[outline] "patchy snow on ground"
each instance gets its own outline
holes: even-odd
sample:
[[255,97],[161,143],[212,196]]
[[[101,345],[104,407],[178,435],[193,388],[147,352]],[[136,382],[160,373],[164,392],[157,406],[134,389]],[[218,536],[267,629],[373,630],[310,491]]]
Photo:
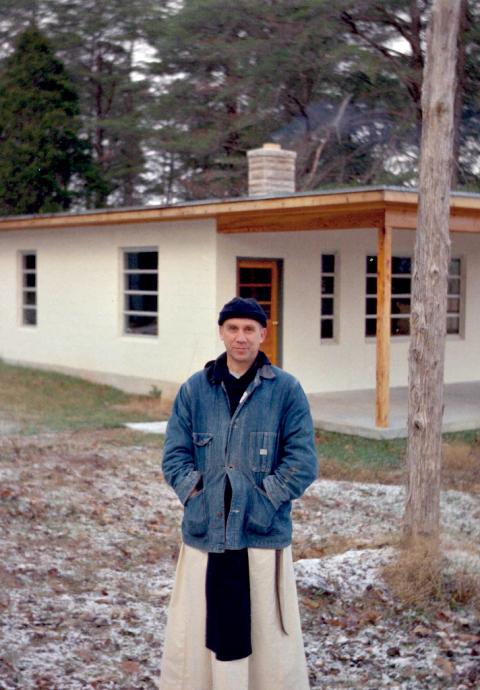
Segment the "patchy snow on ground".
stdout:
[[480,683],[480,668],[477,657],[480,652],[480,631],[477,617],[473,611],[457,616],[446,612],[433,621],[417,612],[407,612],[395,602],[381,578],[379,571],[394,555],[394,549],[386,547],[379,549],[351,550],[328,558],[299,560],[295,566],[298,587],[304,610],[305,645],[313,686],[320,688],[401,688],[407,690],[426,688],[478,688]]
[[[153,690],[159,677],[166,615],[178,551],[181,508],[172,490],[164,483],[160,469],[160,451],[151,448],[119,446],[99,435],[83,433],[2,438],[0,446],[0,690]],[[390,544],[399,530],[405,493],[401,487],[319,479],[295,505],[294,555],[306,650],[312,689],[359,688],[412,690],[450,688],[465,690],[480,687],[480,626],[477,613],[470,607],[432,617],[406,608],[396,601],[381,578],[381,568],[396,554]],[[480,496],[449,490],[441,495],[445,551],[450,559],[477,567],[480,537]]]
[[[296,538],[309,544],[311,548],[321,550],[323,545],[331,541],[334,535],[342,539],[353,537],[357,544],[362,538],[371,542],[373,529],[377,534],[391,535],[398,532],[404,508],[405,492],[403,487],[392,485],[366,484],[344,481],[323,480],[314,483],[302,500],[296,507]],[[478,495],[471,495],[457,491],[450,490],[442,492],[441,501],[442,526],[444,535],[454,540],[464,541],[468,538],[480,545],[480,501]]]

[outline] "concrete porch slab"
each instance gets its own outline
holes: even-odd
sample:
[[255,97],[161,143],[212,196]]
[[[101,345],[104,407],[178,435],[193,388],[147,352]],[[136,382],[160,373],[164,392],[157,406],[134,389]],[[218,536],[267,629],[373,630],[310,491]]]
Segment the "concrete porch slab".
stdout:
[[[407,411],[408,389],[405,387],[391,388],[391,403],[390,424],[388,428],[380,429],[375,426],[374,416],[375,404],[375,390],[365,390],[310,394],[308,395],[315,427],[324,430],[376,439],[406,438],[407,434]],[[467,383],[446,384],[444,397],[445,405],[443,431],[449,432],[480,429],[480,381]],[[160,422],[132,423],[124,425],[130,428],[148,433],[165,434],[167,421]]]
[[[367,390],[321,393],[308,395],[315,426],[320,429],[378,439],[403,438],[407,436],[407,415],[408,393],[407,387],[391,388],[390,426],[382,429],[375,427],[375,390]],[[443,432],[449,432],[480,429],[480,381],[450,384],[445,385],[444,401],[445,405],[443,423]]]

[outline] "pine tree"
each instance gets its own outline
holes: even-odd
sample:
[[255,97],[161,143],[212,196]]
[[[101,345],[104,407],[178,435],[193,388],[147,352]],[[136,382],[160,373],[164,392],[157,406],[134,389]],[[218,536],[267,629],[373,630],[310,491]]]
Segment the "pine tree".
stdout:
[[[159,125],[153,145],[168,154],[178,195],[192,198],[241,194],[245,192],[245,151],[271,138],[297,151],[297,187],[303,190],[335,185],[384,183],[415,185],[417,178],[419,144],[422,120],[421,97],[425,31],[432,0],[301,0],[295,3],[247,0],[227,4],[221,0],[184,0],[159,30],[152,24],[149,41],[158,47],[158,72],[162,79],[155,117]],[[462,0],[463,30],[459,40],[459,86],[456,110],[456,172],[459,186],[478,187],[478,133],[479,4],[473,0]]]
[[312,189],[332,185],[368,184],[380,180],[391,183],[393,175],[385,169],[384,161],[403,152],[411,142],[412,136],[409,122],[414,111],[398,88],[398,76],[376,65],[372,70],[372,56],[353,42],[334,4],[325,1],[303,0],[294,4],[273,1],[239,0],[233,4],[217,0],[186,0],[161,26],[161,32],[151,27],[150,42],[157,45],[159,58],[158,71],[163,78],[157,102],[156,118],[160,125],[154,145],[170,154],[177,181],[177,194],[191,198],[242,194],[246,188],[246,151],[271,139],[297,151],[297,185],[299,189]]
[[[11,54],[13,38],[35,19],[70,73],[79,96],[81,129],[108,184],[109,195],[96,198],[97,205],[131,205],[145,202],[151,194],[164,199],[238,195],[246,192],[246,151],[271,139],[297,151],[297,188],[302,190],[357,184],[416,184],[422,113],[420,100],[426,25],[433,0],[300,0],[294,3],[271,0],[181,0],[103,0],[3,0],[0,56]],[[455,170],[458,188],[480,189],[478,169],[480,112],[480,3],[476,0],[463,0],[457,76]],[[138,65],[142,46],[156,51],[157,62]]]
[[164,0],[105,0],[100,3],[96,0],[70,0],[66,3],[55,0],[40,0],[49,9],[50,17],[47,27],[58,52],[74,78],[81,97],[81,113],[84,130],[87,134],[93,153],[110,188],[108,204],[129,206],[141,203],[144,199],[146,164],[145,150],[146,128],[146,106],[152,99],[148,66],[141,63],[139,56],[145,46],[146,31],[153,17],[161,17]]
[[78,97],[70,78],[61,61],[57,59],[49,42],[34,25],[19,36],[15,51],[6,61],[0,80],[0,213],[6,215],[64,211],[74,205],[90,205],[95,203],[95,196],[105,191],[103,184],[89,154],[87,143],[78,136],[80,127]]
[[[422,119],[422,106],[421,102],[426,28],[432,7],[432,0],[366,0],[339,0],[337,4],[340,20],[349,35],[349,39],[358,49],[357,66],[369,66],[370,71],[378,74],[386,70],[390,72],[403,105],[392,112],[396,124],[402,133],[403,147],[393,151],[394,156],[403,158],[407,176],[414,183],[416,178]],[[480,186],[477,162],[480,149],[478,142],[478,130],[480,118],[480,100],[478,94],[478,83],[480,72],[480,5],[477,0],[461,0],[457,66],[454,133],[454,162],[452,180],[454,186],[479,190]]]
[[[296,4],[248,0],[226,3],[221,0],[187,0],[158,28],[151,26],[150,42],[157,46],[159,59],[157,68],[162,79],[154,116],[159,124],[156,145],[172,157],[177,183],[177,194],[191,198],[242,194],[246,190],[246,151],[271,138],[287,139],[294,129],[280,131],[286,124],[298,122],[305,140],[314,139],[318,115],[309,108],[313,102],[322,102],[328,120],[341,106],[344,95],[338,87],[339,74],[335,68],[339,58],[338,43],[331,29],[330,7],[315,0],[305,0]],[[336,167],[350,167],[345,159]],[[300,178],[304,174],[300,163]],[[310,142],[310,150],[316,145]]]

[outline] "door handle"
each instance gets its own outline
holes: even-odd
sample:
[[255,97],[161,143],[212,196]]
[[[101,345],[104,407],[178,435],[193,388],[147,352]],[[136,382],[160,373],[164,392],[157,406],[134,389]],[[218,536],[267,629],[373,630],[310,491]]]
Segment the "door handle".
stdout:
[[279,321],[272,321],[272,323],[271,321],[272,325],[277,326],[279,325]]

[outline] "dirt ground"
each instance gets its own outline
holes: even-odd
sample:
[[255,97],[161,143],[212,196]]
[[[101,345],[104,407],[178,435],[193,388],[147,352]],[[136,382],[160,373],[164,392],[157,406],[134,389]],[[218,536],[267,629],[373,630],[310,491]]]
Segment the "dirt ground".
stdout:
[[[0,436],[0,690],[152,690],[160,674],[164,628],[179,542],[180,504],[163,480],[160,468],[161,450],[129,441],[121,431]],[[393,596],[380,575],[381,567],[392,559],[403,508],[404,492],[400,485],[320,479],[295,506],[294,554],[308,665],[313,688],[397,688],[407,690],[450,688],[461,690],[480,688],[480,626],[478,612],[470,603],[434,613],[407,608]],[[442,494],[443,543],[446,556],[480,570],[480,494],[449,489]]]

